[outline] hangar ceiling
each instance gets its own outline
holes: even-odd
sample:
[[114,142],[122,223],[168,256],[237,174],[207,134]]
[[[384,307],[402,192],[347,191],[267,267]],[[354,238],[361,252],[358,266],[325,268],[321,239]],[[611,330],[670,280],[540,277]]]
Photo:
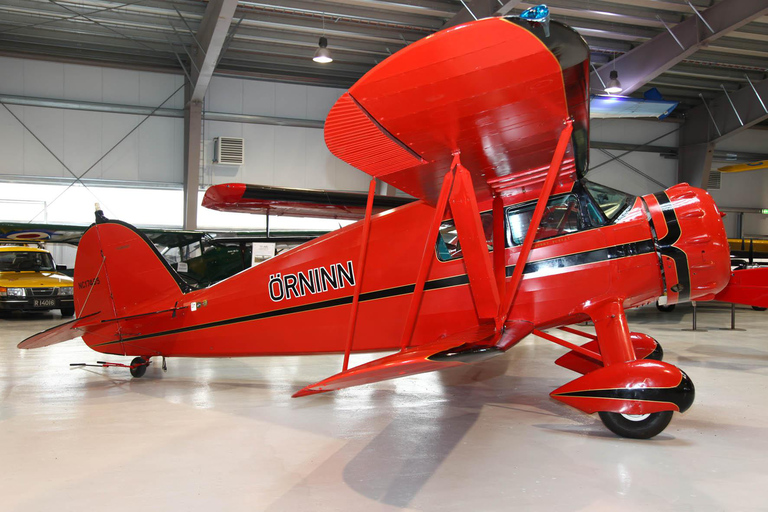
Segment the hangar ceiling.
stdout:
[[[443,0],[317,0],[277,0],[261,2],[240,1],[232,18],[215,74],[347,87],[390,54],[443,27],[470,18],[461,1]],[[194,34],[198,34],[209,2],[201,0],[76,0],[4,0],[0,6],[0,52],[6,55],[21,55],[163,70],[193,73],[201,46]],[[570,24],[584,36],[591,48],[593,62],[598,68],[624,55],[693,17],[702,35],[703,26],[693,9],[703,12],[719,3],[738,18],[745,2],[736,0],[549,0],[553,18]],[[760,82],[768,72],[768,18],[761,10],[751,21],[739,27],[725,26],[722,37],[690,49],[670,67],[640,86],[633,94],[640,95],[650,87],[657,87],[665,98],[681,101],[686,106],[701,105],[700,94],[709,99],[749,86],[748,80]],[[466,2],[476,14],[503,12],[518,13],[534,4],[516,1],[478,0]],[[335,61],[325,65],[310,60],[324,31]]]

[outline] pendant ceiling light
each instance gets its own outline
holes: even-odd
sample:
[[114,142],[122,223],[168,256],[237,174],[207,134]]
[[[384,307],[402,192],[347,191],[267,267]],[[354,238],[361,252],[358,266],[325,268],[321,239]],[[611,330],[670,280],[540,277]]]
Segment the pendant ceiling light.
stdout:
[[605,92],[612,95],[621,93],[624,90],[618,78],[618,73],[615,68],[615,63],[616,57],[614,54],[613,64],[613,68],[610,73],[608,82],[605,86]]
[[320,37],[318,45],[319,46],[314,55],[313,61],[320,63],[329,63],[333,61],[331,54],[327,47],[328,43],[326,36],[325,38],[324,21],[324,13],[323,16],[323,35]]
[[617,94],[623,91],[623,88],[618,78],[618,73],[615,69],[610,72],[610,78],[605,88],[605,92],[609,94]]

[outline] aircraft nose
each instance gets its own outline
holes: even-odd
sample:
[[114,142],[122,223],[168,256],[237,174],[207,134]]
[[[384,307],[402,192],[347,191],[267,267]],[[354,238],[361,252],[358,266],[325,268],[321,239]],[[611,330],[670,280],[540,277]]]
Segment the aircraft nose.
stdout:
[[705,191],[683,183],[672,187],[663,192],[644,197],[649,208],[656,235],[656,244],[660,254],[666,283],[668,303],[684,302],[690,300],[710,300],[727,285],[730,274],[730,254],[721,213],[710,195]]

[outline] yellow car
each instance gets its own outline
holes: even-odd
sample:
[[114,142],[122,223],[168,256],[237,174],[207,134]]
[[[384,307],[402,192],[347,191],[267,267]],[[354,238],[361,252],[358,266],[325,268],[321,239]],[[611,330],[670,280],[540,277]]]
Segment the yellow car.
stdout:
[[0,246],[0,312],[11,310],[38,311],[60,309],[62,316],[73,316],[75,312],[73,296],[73,279],[59,272],[50,253],[43,249],[21,246]]

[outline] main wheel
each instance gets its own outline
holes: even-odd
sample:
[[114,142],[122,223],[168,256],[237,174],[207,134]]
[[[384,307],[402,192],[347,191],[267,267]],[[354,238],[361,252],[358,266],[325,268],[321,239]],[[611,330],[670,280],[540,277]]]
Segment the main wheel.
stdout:
[[74,316],[75,312],[75,308],[73,307],[65,307],[60,310],[62,317],[69,317]]
[[675,308],[676,304],[665,305],[661,305],[657,303],[656,305],[657,309],[661,312],[672,312]]
[[752,306],[752,309],[756,311],[766,311],[767,308],[764,307]]
[[598,412],[600,418],[607,428],[619,436],[636,439],[648,439],[653,437],[662,432],[671,421],[673,413],[671,410],[641,415],[632,415],[608,412]]
[[142,377],[145,373],[148,365],[148,361],[141,357],[137,357],[132,360],[131,365],[130,372],[133,378],[138,378]]

